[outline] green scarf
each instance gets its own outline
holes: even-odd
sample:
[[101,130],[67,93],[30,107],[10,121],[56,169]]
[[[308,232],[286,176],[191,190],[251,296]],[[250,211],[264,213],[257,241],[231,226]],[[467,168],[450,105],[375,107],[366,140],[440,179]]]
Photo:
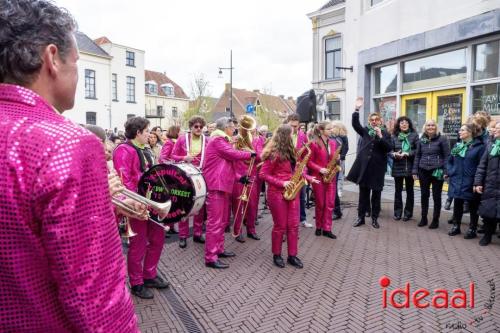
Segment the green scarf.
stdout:
[[490,156],[494,157],[499,156],[500,156],[500,139],[496,139],[495,143],[493,144],[491,152],[490,151]]
[[432,176],[439,180],[443,180],[444,176],[444,170],[442,168],[438,168],[433,171]]
[[405,153],[409,153],[411,150],[411,145],[408,138],[409,134],[410,133],[406,133],[400,132],[398,136],[398,138],[402,143],[402,152]]
[[[367,127],[368,129],[368,133],[371,137],[375,137],[376,136],[376,132],[374,128],[373,128],[369,123]],[[385,129],[383,125],[382,125],[378,128],[380,128],[382,132]]]
[[229,142],[231,138],[223,131],[219,129],[214,130],[211,134],[210,137],[220,137],[218,136],[225,137]]
[[131,140],[131,141],[134,146],[142,150],[145,148],[145,144],[141,144],[139,143],[134,139]]
[[459,156],[463,158],[464,158],[467,151],[473,140],[471,138],[470,140],[466,142],[462,141],[456,144],[456,146],[452,149],[451,154],[454,156]]

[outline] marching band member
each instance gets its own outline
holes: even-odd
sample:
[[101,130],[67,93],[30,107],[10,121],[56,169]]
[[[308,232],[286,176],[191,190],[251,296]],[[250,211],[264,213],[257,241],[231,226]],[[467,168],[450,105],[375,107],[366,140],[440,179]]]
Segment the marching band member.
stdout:
[[[265,147],[261,156],[264,162],[259,174],[262,179],[267,182],[267,195],[269,207],[273,218],[272,243],[273,263],[280,268],[286,267],[281,255],[283,238],[286,235],[288,250],[288,263],[295,267],[300,268],[304,267],[301,261],[297,256],[298,252],[299,201],[300,200],[298,196],[291,200],[286,200],[283,196],[283,191],[290,188],[293,184],[291,180],[296,168],[301,161],[296,161],[296,152],[292,138],[292,126],[285,124],[277,128],[271,140]],[[315,178],[304,175],[313,183],[319,183]]]
[[167,138],[162,147],[162,149],[160,153],[160,157],[159,161],[160,163],[164,163],[168,162],[172,160],[171,154],[175,144],[179,136],[180,130],[180,126],[176,125],[173,125],[169,127],[166,137],[168,137]]
[[207,145],[204,166],[204,173],[208,192],[206,205],[207,205],[206,240],[205,247],[205,263],[207,267],[219,269],[227,268],[230,266],[220,261],[219,257],[225,258],[235,256],[235,254],[224,250],[224,233],[228,220],[230,195],[233,190],[233,184],[235,180],[235,174],[232,162],[238,160],[248,160],[257,154],[246,151],[239,151],[233,148],[230,140],[235,128],[233,121],[227,117],[222,117],[217,120],[216,125],[216,129],[212,132],[210,140]]
[[[191,133],[185,133],[185,135],[181,135],[175,144],[171,156],[174,161],[190,163],[202,170],[205,158],[207,139],[203,134],[203,129],[205,125],[205,118],[198,116],[194,116],[190,118],[188,125]],[[202,233],[202,227],[206,213],[205,207],[202,207],[197,215],[193,217],[193,242],[204,244],[205,240]],[[189,219],[187,219],[178,223],[179,233],[179,248],[186,248],[187,244],[186,240],[189,236]]]
[[[318,179],[320,183],[312,185],[315,199],[315,211],[316,227],[315,236],[321,236],[322,235],[336,240],[336,236],[332,232],[332,217],[335,204],[336,182],[336,178],[329,182],[324,181],[323,176],[329,172],[327,168],[332,159],[337,157],[340,161],[340,155],[336,157],[335,153],[337,149],[337,144],[336,140],[330,138],[333,126],[330,121],[323,121],[316,125],[315,132],[315,140],[310,144],[311,156],[307,165],[311,175]],[[338,166],[335,163],[335,168]]]
[[[291,126],[293,130],[292,138],[294,146],[298,152],[308,141],[307,135],[302,131],[300,130],[299,115],[295,113],[288,116],[287,119],[287,124]],[[301,189],[300,196],[300,222],[303,227],[311,228],[314,226],[306,221],[306,190],[305,186]]]
[[[255,130],[256,122],[251,116],[243,115],[239,122],[238,134],[235,138],[235,148],[242,151],[248,151],[255,152],[257,155],[252,164],[246,161],[236,161],[232,163],[236,174],[236,180],[249,174],[249,179],[245,179],[251,184],[243,184],[240,182],[235,182],[233,186],[232,200],[232,208],[234,219],[233,230],[233,234],[238,242],[245,242],[243,234],[241,232],[243,221],[246,225],[248,239],[261,240],[256,233],[255,224],[257,216],[257,212],[259,191],[257,180],[257,165],[260,160],[259,155],[261,151],[260,141],[256,141],[251,132]],[[245,201],[241,197],[245,187],[247,190]],[[253,146],[255,142],[257,147]]]
[[[129,248],[127,256],[127,262],[130,284],[132,288],[132,293],[140,298],[149,299],[153,298],[153,293],[147,288],[156,288],[160,289],[167,288],[170,284],[157,275],[157,266],[162,252],[165,235],[162,227],[150,222],[130,218],[129,222],[132,229],[137,235],[129,239]],[[134,117],[127,120],[125,124],[125,134],[127,142],[118,146],[114,151],[113,158],[113,164],[125,187],[131,191],[138,192],[138,183],[142,175],[147,169],[153,165],[153,160],[146,147],[149,135],[149,121],[141,117]]]
[[[93,134],[65,118],[61,113],[73,108],[78,79],[78,52],[74,34],[77,25],[72,16],[49,1],[12,0],[1,2],[0,14],[0,32],[0,141],[4,147],[0,152],[0,190],[3,194],[0,209],[0,332],[138,332],[137,321],[130,295],[126,288],[125,264],[111,204],[103,145]],[[30,140],[25,139],[28,130]]]
[[381,194],[384,184],[385,173],[387,168],[387,155],[391,148],[390,136],[383,127],[380,115],[377,113],[370,113],[368,120],[368,126],[364,127],[360,124],[359,117],[359,111],[363,104],[363,98],[359,97],[356,101],[355,106],[355,111],[352,115],[352,126],[361,138],[356,158],[354,163],[346,179],[359,185],[359,196],[358,217],[353,227],[358,227],[365,224],[365,215],[369,210],[371,193],[371,207],[372,227],[379,228],[378,218],[381,208]]

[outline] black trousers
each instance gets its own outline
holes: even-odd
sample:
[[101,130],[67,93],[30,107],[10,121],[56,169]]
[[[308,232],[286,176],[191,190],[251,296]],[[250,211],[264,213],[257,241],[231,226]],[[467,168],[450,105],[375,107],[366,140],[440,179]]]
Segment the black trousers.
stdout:
[[443,185],[444,181],[436,178],[432,176],[433,170],[419,169],[419,178],[421,189],[421,196],[422,218],[427,218],[429,207],[430,188],[432,184],[432,193],[434,205],[433,215],[433,219],[439,219],[442,204],[441,199]]
[[500,219],[483,218],[484,224],[485,234],[493,235],[495,233],[497,224],[500,224]]
[[336,176],[336,183],[337,181],[335,196],[335,204],[333,212],[334,215],[341,216],[342,214],[341,207],[341,203],[340,198],[338,194],[338,183],[339,173],[337,173]]
[[[470,220],[470,228],[477,229],[479,217],[478,214],[478,210],[480,202],[480,197],[475,195],[474,199],[468,201],[469,206]],[[453,215],[454,223],[460,225],[463,216],[464,206],[465,200],[457,198],[454,198]]]
[[[364,217],[366,213],[370,211],[370,200],[371,202],[371,214],[372,218],[378,218],[380,213],[381,207],[381,191],[373,190],[367,187],[359,186],[359,192],[358,217]],[[370,198],[370,193],[371,195],[371,201]]]
[[403,202],[402,198],[403,184],[404,182],[406,189],[406,201],[404,209],[404,216],[409,218],[413,216],[414,198],[414,181],[412,176],[407,177],[394,177],[395,185],[394,211],[394,216],[402,217],[403,211]]

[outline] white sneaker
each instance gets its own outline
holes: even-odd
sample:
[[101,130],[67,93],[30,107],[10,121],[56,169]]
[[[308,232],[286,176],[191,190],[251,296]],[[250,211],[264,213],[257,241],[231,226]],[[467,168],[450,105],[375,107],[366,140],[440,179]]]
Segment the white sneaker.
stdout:
[[301,226],[304,227],[308,228],[312,228],[313,226],[312,224],[308,223],[305,221],[303,222],[301,222]]
[[343,197],[342,196],[342,190],[339,190],[338,193],[339,198]]

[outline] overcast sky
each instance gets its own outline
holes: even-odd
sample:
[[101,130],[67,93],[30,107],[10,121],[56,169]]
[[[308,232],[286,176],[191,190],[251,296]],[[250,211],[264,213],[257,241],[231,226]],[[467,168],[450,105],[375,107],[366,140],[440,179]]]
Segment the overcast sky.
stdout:
[[214,97],[219,97],[224,88],[224,83],[229,81],[229,72],[225,71],[221,79],[218,74],[218,67],[229,67],[229,53],[233,49],[233,87],[249,89],[270,89],[276,95],[297,96],[311,88],[312,74],[312,29],[311,22],[305,15],[320,8],[328,0],[186,0],[172,1],[146,0],[140,1],[120,0],[55,0],[57,4],[68,9],[75,17],[79,25],[79,29],[93,39],[105,36],[115,43],[141,49],[146,51],[146,69],[164,72],[173,80],[182,86],[189,96],[191,90],[190,85],[196,73],[204,73],[211,85],[210,89]]

